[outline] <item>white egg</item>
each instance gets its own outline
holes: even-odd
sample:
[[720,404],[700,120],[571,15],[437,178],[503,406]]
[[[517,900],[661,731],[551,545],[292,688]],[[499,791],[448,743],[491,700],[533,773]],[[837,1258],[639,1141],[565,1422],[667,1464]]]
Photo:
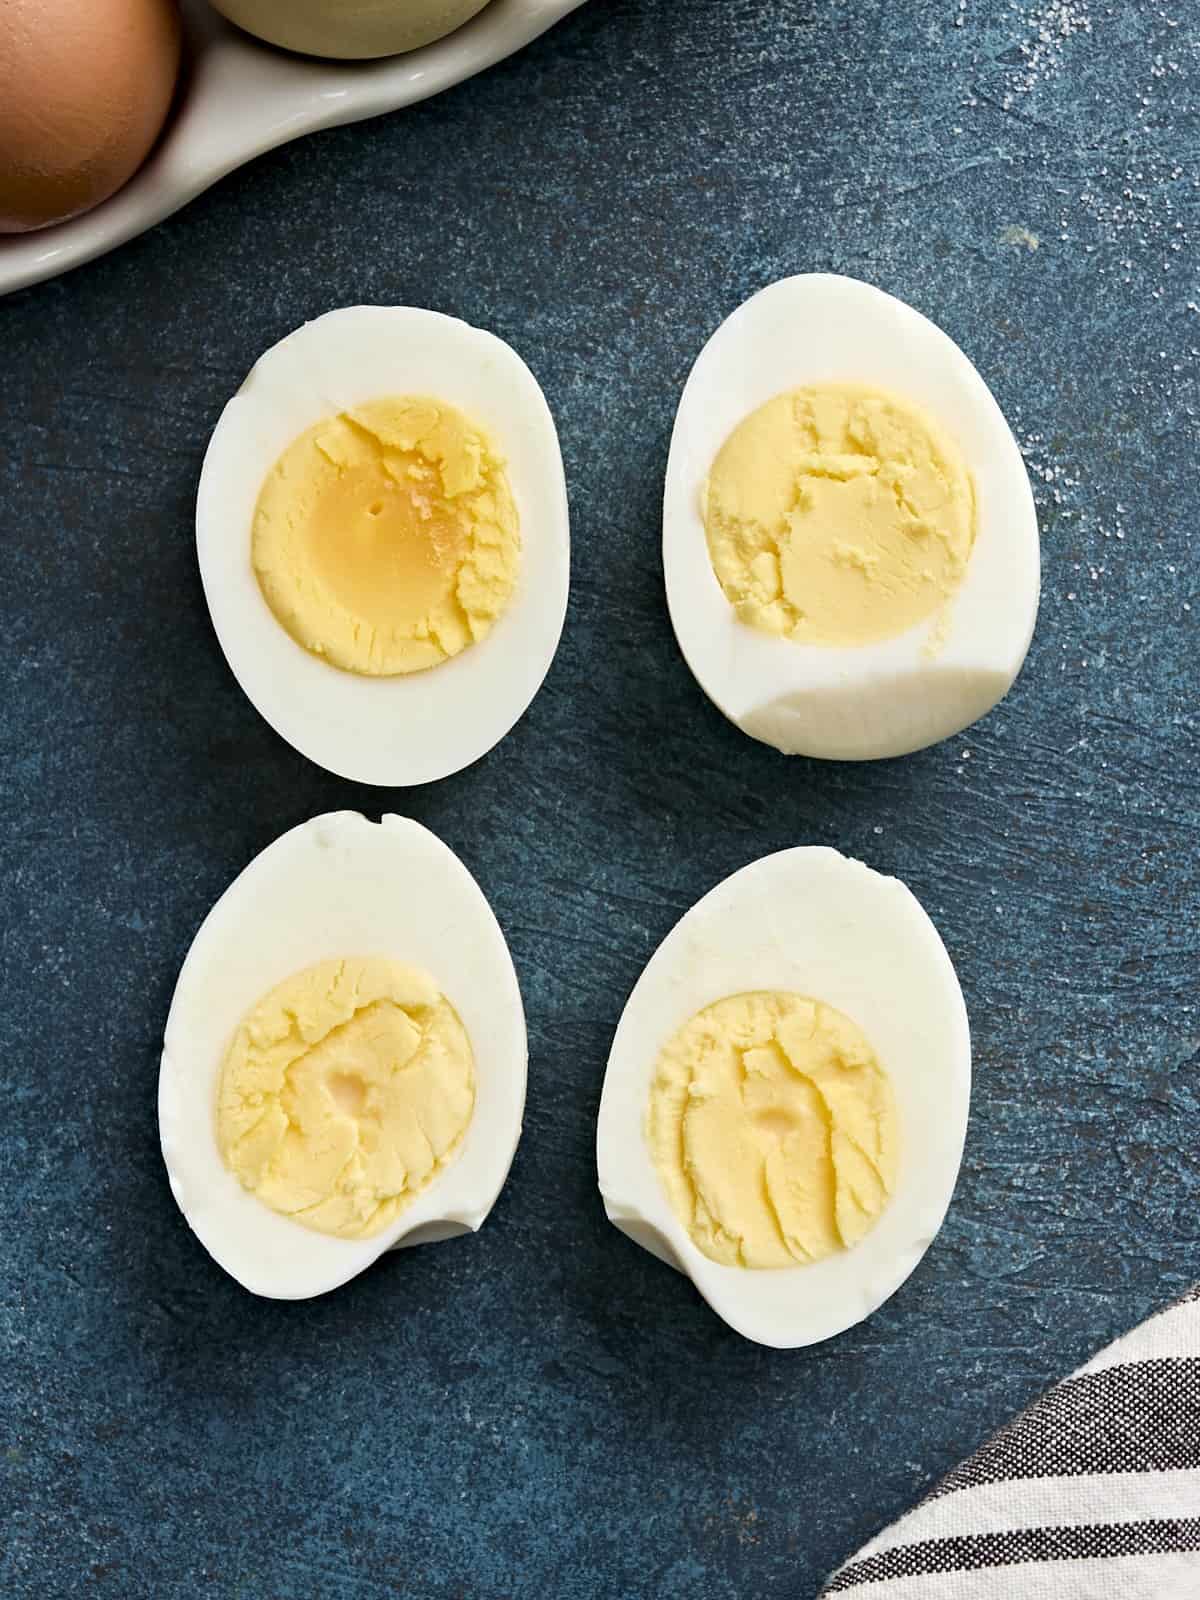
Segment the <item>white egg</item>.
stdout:
[[[967,1014],[952,963],[933,924],[906,886],[828,848],[801,847],[762,858],[725,879],[686,913],[658,948],[634,987],[618,1025],[606,1070],[597,1136],[598,1182],[609,1219],[645,1249],[687,1274],[717,1314],[742,1335],[766,1345],[788,1349],[830,1338],[867,1316],[903,1284],[941,1227],[958,1176],[969,1109],[971,1062]],[[859,1025],[891,1081],[899,1119],[899,1167],[894,1193],[875,1225],[857,1244],[809,1264],[763,1271],[719,1264],[700,1250],[674,1210],[654,1164],[647,1135],[647,1115],[659,1052],[676,1031],[702,1009],[727,996],[762,990],[788,991],[827,1003]]]
[[[670,617],[682,651],[700,686],[726,716],[751,736],[787,753],[834,759],[872,759],[905,754],[955,734],[988,712],[1010,688],[1026,655],[1036,618],[1040,577],[1038,531],[1029,480],[1015,439],[982,377],[950,338],[918,312],[870,285],[837,275],[811,274],[781,280],[749,299],[720,326],[702,350],[683,391],[671,443],[664,496],[663,557]],[[771,636],[739,621],[720,586],[709,557],[703,515],[703,489],[715,457],[730,433],[749,414],[784,390],[829,382],[861,384],[908,398],[956,443],[976,488],[976,536],[966,570],[931,649],[928,624],[879,643],[833,648]]]
[[[452,850],[417,822],[386,814],[379,825],[349,811],[322,815],[285,833],[251,862],[219,899],[199,929],[180,972],[166,1027],[157,1098],[161,1143],[172,1191],[190,1227],[215,1260],[249,1291],[274,1298],[299,1299],[324,1293],[359,1273],[387,1249],[446,1239],[480,1228],[505,1182],[519,1138],[525,1097],[527,1052],[524,1016],[516,974],[501,930],[479,886]],[[241,1019],[265,994],[294,973],[325,959],[378,954],[427,972],[456,1009],[469,1037],[475,1061],[475,1106],[460,1149],[388,1227],[366,1238],[342,1238],[313,1231],[265,1204],[224,1165],[216,1139],[217,1092],[226,1051]]]
[[[246,695],[274,730],[316,764],[352,781],[403,787],[443,778],[480,758],[510,730],[531,702],[550,668],[565,619],[569,578],[569,524],[564,472],[554,423],[538,382],[519,356],[496,336],[439,313],[407,307],[358,306],[332,312],[302,326],[263,355],[221,415],[204,459],[197,502],[197,548],[204,591],[221,648]],[[316,424],[373,400],[414,394],[444,401],[484,428],[501,450],[520,521],[522,549],[515,596],[485,638],[429,670],[388,677],[368,677],[333,667],[298,644],[272,615],[251,565],[251,531],[256,502],[269,472],[287,446]]]

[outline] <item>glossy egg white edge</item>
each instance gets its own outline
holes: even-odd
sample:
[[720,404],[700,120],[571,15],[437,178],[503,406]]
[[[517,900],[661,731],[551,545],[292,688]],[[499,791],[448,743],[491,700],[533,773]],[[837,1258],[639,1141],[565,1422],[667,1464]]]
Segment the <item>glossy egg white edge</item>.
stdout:
[[[664,494],[663,559],[669,611],[679,645],[699,685],[728,718],[752,736],[782,751],[832,759],[871,759],[905,754],[953,735],[988,712],[1012,686],[1027,653],[1037,614],[1040,584],[1039,540],[1033,495],[1018,444],[981,375],[950,337],[916,310],[867,283],[832,274],[808,274],[777,281],[741,305],[714,333],[695,362],[681,397],[670,447]],[[738,621],[720,587],[709,558],[702,514],[702,489],[719,447],[742,419],[782,390],[830,381],[859,382],[905,395],[935,420],[957,444],[976,485],[977,537],[964,580],[949,605],[944,640],[934,655],[924,654],[931,621],[877,646],[827,649],[772,637]]]
[[[688,1275],[716,1313],[744,1337],[775,1348],[796,1348],[832,1337],[868,1316],[904,1283],[936,1236],[948,1208],[960,1168],[969,1110],[971,1058],[968,1016],[952,963],[932,922],[907,886],[827,847],[798,847],[760,859],[731,875],[695,904],[667,935],[636,982],[616,1030],[604,1081],[597,1132],[598,1182],[609,1220],[643,1247]],[[659,1052],[679,1027],[702,1008],[728,995],[757,990],[791,990],[842,1010],[863,1029],[894,1085],[902,1148],[896,1192],[878,1222],[859,1244],[814,1264],[776,1271],[720,1266],[699,1251],[676,1216],[654,1166],[646,1134],[647,1110]]]
[[[157,1097],[160,1137],[171,1189],[188,1223],[212,1257],[246,1289],[271,1298],[300,1299],[328,1292],[363,1270],[387,1249],[447,1238],[480,1228],[503,1186],[519,1140],[526,1091],[527,1041],[519,984],[504,936],[479,886],[452,850],[417,822],[387,814],[377,825],[354,811],[321,815],[283,834],[252,861],[217,901],[197,933],[180,972],[166,1026]],[[223,1164],[216,1141],[216,1100],[221,1067],[238,1022],[255,1003],[287,976],[325,958],[378,953],[427,970],[455,1007],[470,1037],[476,1068],[476,1105],[458,1154],[390,1227],[367,1239],[346,1240],[315,1232],[265,1206]]]
[[[555,425],[539,384],[521,358],[498,337],[451,317],[417,308],[360,306],[330,312],[302,326],[264,354],[221,414],[204,459],[197,500],[197,549],[203,587],[217,637],[235,678],[264,719],[301,754],[342,778],[384,786],[407,786],[443,778],[473,763],[500,741],[527,709],[550,668],[565,620],[569,580],[569,518],[564,471]],[[324,418],[387,395],[424,394],[454,405],[489,431],[503,455],[520,519],[522,550],[516,594],[487,637],[429,671],[397,677],[372,678],[336,669],[305,650],[279,625],[263,597],[251,565],[251,527],[256,500],[270,468],[293,439]]]

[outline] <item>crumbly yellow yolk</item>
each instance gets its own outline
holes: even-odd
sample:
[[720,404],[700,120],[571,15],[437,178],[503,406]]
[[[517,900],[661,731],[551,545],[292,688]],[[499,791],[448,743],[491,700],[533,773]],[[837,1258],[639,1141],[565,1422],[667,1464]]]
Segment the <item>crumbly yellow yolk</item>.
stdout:
[[276,618],[298,643],[339,668],[374,676],[405,674],[433,667],[486,635],[514,592],[520,553],[519,521],[502,460],[484,432],[451,406],[425,398],[384,398],[317,424],[288,446],[263,483],[253,519],[251,560],[263,594]]
[[830,1007],[789,992],[752,992],[725,998],[697,1013],[669,1040],[658,1060],[647,1125],[653,1159],[673,1207],[700,1250],[718,1263],[751,1268],[781,1268],[814,1262],[863,1238],[883,1212],[895,1186],[899,1140],[898,1122],[890,1083],[862,1032],[847,1016]]
[[905,399],[860,385],[831,383],[779,394],[743,420],[723,445],[713,464],[704,496],[704,515],[710,558],[723,591],[743,621],[766,632],[817,646],[860,646],[895,637],[943,610],[964,576],[975,538],[975,498],[972,480],[952,441]]
[[457,1152],[472,1115],[476,1092],[471,1044],[458,1015],[427,974],[382,958],[328,960],[295,974],[266,995],[240,1023],[225,1059],[218,1093],[217,1138],[225,1165],[266,1205],[315,1230],[348,1238],[367,1237],[391,1223]]

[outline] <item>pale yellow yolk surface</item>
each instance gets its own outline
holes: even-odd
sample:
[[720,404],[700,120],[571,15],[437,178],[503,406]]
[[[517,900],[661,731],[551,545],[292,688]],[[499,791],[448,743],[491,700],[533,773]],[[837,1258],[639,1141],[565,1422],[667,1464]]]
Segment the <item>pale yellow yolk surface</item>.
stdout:
[[439,664],[485,636],[512,598],[520,556],[519,520],[502,461],[490,439],[456,409],[435,400],[408,397],[378,400],[315,425],[291,444],[272,468],[260,492],[253,520],[252,561],[263,595],[279,622],[302,646],[340,668],[377,677],[414,672]]
[[862,646],[895,636],[943,611],[964,575],[976,532],[973,482],[952,441],[905,399],[859,385],[827,383],[778,395],[747,417],[728,438],[714,461],[703,500],[709,555],[723,591],[743,621],[769,633],[823,646]]
[[326,961],[293,975],[265,996],[241,1022],[226,1055],[218,1093],[217,1138],[225,1164],[266,1205],[317,1231],[349,1238],[365,1237],[390,1224],[456,1153],[472,1116],[475,1096],[474,1060],[469,1039],[455,1010],[426,974],[380,957]]
[[882,1214],[894,1189],[898,1155],[898,1122],[890,1083],[862,1032],[847,1016],[830,1007],[788,992],[752,992],[725,998],[697,1013],[671,1038],[658,1059],[646,1127],[654,1161],[673,1207],[699,1249],[718,1263],[751,1268],[779,1268],[814,1262],[861,1239]]

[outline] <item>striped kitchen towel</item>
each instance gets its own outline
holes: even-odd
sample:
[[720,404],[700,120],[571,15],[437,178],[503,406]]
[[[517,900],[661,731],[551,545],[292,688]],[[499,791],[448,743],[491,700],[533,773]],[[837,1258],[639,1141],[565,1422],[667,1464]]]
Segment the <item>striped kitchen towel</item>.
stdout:
[[830,1579],[822,1595],[858,1600],[1200,1600],[1200,1288],[1113,1344],[1030,1407],[941,1482],[919,1505],[869,1544]]

